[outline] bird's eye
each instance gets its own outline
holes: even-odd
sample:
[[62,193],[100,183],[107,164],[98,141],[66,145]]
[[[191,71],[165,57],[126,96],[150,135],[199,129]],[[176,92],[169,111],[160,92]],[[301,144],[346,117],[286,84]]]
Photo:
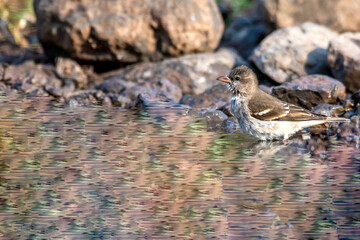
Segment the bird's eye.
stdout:
[[239,81],[240,79],[240,77],[235,77],[235,80]]

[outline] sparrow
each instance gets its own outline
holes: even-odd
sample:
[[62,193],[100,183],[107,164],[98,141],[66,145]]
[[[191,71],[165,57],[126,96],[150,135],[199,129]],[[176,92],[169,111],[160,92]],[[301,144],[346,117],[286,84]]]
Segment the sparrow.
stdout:
[[234,94],[230,97],[231,107],[231,112],[237,120],[239,124],[241,132],[248,134],[261,140],[285,140],[297,132],[308,127],[329,122],[346,122],[350,119],[335,117],[328,117],[312,113],[304,108],[282,101],[266,93],[258,88],[258,82],[256,74],[244,64],[232,70],[228,75],[218,77],[216,80],[227,83],[230,91]]

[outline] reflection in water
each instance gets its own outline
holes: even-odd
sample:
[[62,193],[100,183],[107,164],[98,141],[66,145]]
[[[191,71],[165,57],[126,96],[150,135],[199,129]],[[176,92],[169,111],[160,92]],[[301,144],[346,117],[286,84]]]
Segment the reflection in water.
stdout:
[[246,238],[277,239],[320,238],[324,239],[355,238],[360,236],[359,189],[360,152],[338,143],[331,148],[328,161],[315,160],[294,144],[256,142],[239,133],[227,134],[208,132],[204,122],[185,115],[186,110],[180,107],[154,106],[144,111],[127,111],[93,106],[85,108],[65,108],[45,98],[31,98],[0,96],[0,233],[2,239],[92,239],[115,239],[156,238],[167,239],[171,237],[195,239],[215,238],[242,239]]

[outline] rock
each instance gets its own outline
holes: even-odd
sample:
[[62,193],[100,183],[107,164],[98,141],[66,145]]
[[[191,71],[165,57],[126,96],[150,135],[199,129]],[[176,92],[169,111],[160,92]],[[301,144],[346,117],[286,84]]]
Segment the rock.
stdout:
[[129,107],[133,107],[136,103],[139,94],[142,94],[148,98],[152,99],[156,99],[160,96],[166,96],[166,98],[179,100],[181,96],[181,89],[176,85],[165,79],[161,80],[157,82],[151,81],[141,81],[137,82],[125,81],[121,79],[111,78],[112,79],[103,82],[96,88],[106,93],[110,98],[114,106]]
[[61,88],[62,81],[55,76],[54,71],[54,67],[51,65],[46,65],[36,64],[32,61],[27,61],[19,65],[10,65],[6,67],[2,66],[3,68],[3,73],[1,81],[5,82],[6,85],[10,86],[15,89],[22,91],[26,93],[31,93],[45,87],[52,88]]
[[350,0],[339,0],[329,1],[309,0],[260,0],[260,7],[263,17],[271,24],[278,28],[282,28],[299,24],[305,22],[313,22],[327,27],[338,32],[355,31],[360,31],[360,15],[358,14],[360,10],[360,5],[358,1]]
[[224,46],[231,47],[237,50],[240,55],[245,59],[249,57],[254,49],[258,46],[262,39],[266,37],[270,32],[269,26],[268,28],[262,20],[254,17],[236,17],[226,29],[222,40],[220,45]]
[[98,104],[99,102],[104,103],[105,99],[106,98],[99,99],[96,97],[100,94],[97,91],[93,90],[77,90],[73,92],[66,97],[62,97],[60,100],[60,101],[64,101],[67,105],[71,107],[88,106],[92,104]]
[[228,19],[228,18],[231,14],[231,7],[223,1],[216,1],[217,3],[218,8],[222,16],[222,17],[224,20]]
[[354,93],[351,97],[351,98],[354,102],[354,106],[358,106],[356,105],[360,104],[360,90],[358,90],[358,91]]
[[239,126],[237,119],[233,117],[231,117],[227,119],[222,122],[221,129],[226,133],[232,133],[240,129]]
[[312,109],[312,108],[320,103],[327,103],[331,104],[336,103],[338,99],[345,99],[345,88],[343,84],[339,81],[330,77],[321,75],[309,75],[285,83],[272,89],[272,94],[282,100],[291,103],[304,107],[308,109]]
[[261,43],[258,48],[256,48],[250,58],[261,71],[278,83],[282,83],[286,81],[310,74],[329,74],[330,72],[327,60],[327,48],[330,40],[337,36],[336,33],[324,27],[311,23],[305,23],[300,25],[286,28],[275,31],[265,38]]
[[354,112],[355,117],[356,116],[360,116],[360,106],[356,108]]
[[[183,94],[199,94],[215,84],[217,77],[230,71],[236,63],[237,57],[231,50],[222,49],[215,53],[199,54],[190,55],[178,58],[170,59],[157,63],[142,63],[130,66],[111,73],[105,77],[105,81],[96,87],[105,92],[112,92],[119,93],[125,91],[130,91],[131,88],[137,86],[144,86],[143,88],[161,89],[168,92],[170,97],[178,102]],[[134,101],[140,92],[135,92],[135,96],[131,96]]]
[[181,98],[180,103],[181,104],[189,105],[191,107],[199,108],[203,107],[212,108],[219,108],[226,104],[229,100],[232,94],[228,91],[226,84],[218,84],[208,89],[204,92],[198,95],[186,95]]
[[331,40],[328,50],[327,58],[330,66],[332,74],[338,79],[342,81],[346,87],[348,92],[354,92],[360,89],[360,33],[344,33],[335,38]]
[[233,117],[233,114],[231,112],[231,106],[230,102],[227,102],[226,104],[216,109],[222,111],[223,113],[229,117]]
[[173,104],[171,105],[175,105],[178,103],[172,99],[168,97],[167,93],[163,91],[155,92],[151,92],[147,91],[149,92],[141,93],[139,94],[134,104],[133,103],[133,107],[138,108],[144,108],[148,107],[154,102],[165,102]]
[[57,98],[62,96],[62,93],[60,89],[56,88],[49,87],[51,88],[46,89],[48,93],[52,96],[56,97]]
[[19,45],[12,43],[8,41],[1,40],[0,43],[0,62],[3,63],[7,63],[13,65],[18,65],[26,61],[32,60],[38,62],[46,60],[44,55],[41,47],[30,48],[26,48],[22,47]]
[[261,84],[260,83],[258,87],[260,87],[258,88],[265,92],[269,94],[271,94],[272,90],[272,88],[268,86]]
[[189,115],[191,115],[196,116],[201,118],[205,118],[207,125],[209,129],[220,129],[222,126],[223,121],[224,121],[229,118],[220,110],[205,108],[201,108],[203,109],[192,109],[189,111]]
[[340,105],[323,104],[319,104],[311,110],[311,112],[317,114],[330,117],[332,116],[336,116],[344,112],[345,110],[344,106]]
[[130,63],[148,60],[153,61],[159,61],[166,57],[173,57],[191,53],[208,52],[212,51],[217,47],[223,32],[224,26],[220,13],[214,0],[189,0],[185,1],[171,0],[159,0],[155,1],[145,0],[114,0],[110,1],[96,0],[79,0],[75,1],[59,0],[55,1],[49,0],[34,0],[34,7],[37,18],[38,37],[46,53],[50,56],[55,57],[64,55],[77,60],[90,61],[100,61]]
[[61,79],[68,79],[75,82],[77,88],[84,89],[87,85],[88,80],[86,75],[81,67],[76,61],[66,58],[64,58],[60,57],[56,59],[56,72]]

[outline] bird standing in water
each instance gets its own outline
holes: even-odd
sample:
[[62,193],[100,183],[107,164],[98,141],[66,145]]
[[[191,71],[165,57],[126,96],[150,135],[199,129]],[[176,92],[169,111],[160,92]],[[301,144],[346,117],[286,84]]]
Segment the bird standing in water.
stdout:
[[227,75],[218,77],[217,80],[227,83],[233,94],[231,98],[231,111],[238,121],[241,131],[262,140],[285,140],[300,130],[312,126],[329,122],[345,122],[349,119],[334,117],[328,117],[311,113],[307,110],[292,104],[284,102],[264,92],[258,88],[258,81],[254,72],[248,66],[243,65],[234,69]]

